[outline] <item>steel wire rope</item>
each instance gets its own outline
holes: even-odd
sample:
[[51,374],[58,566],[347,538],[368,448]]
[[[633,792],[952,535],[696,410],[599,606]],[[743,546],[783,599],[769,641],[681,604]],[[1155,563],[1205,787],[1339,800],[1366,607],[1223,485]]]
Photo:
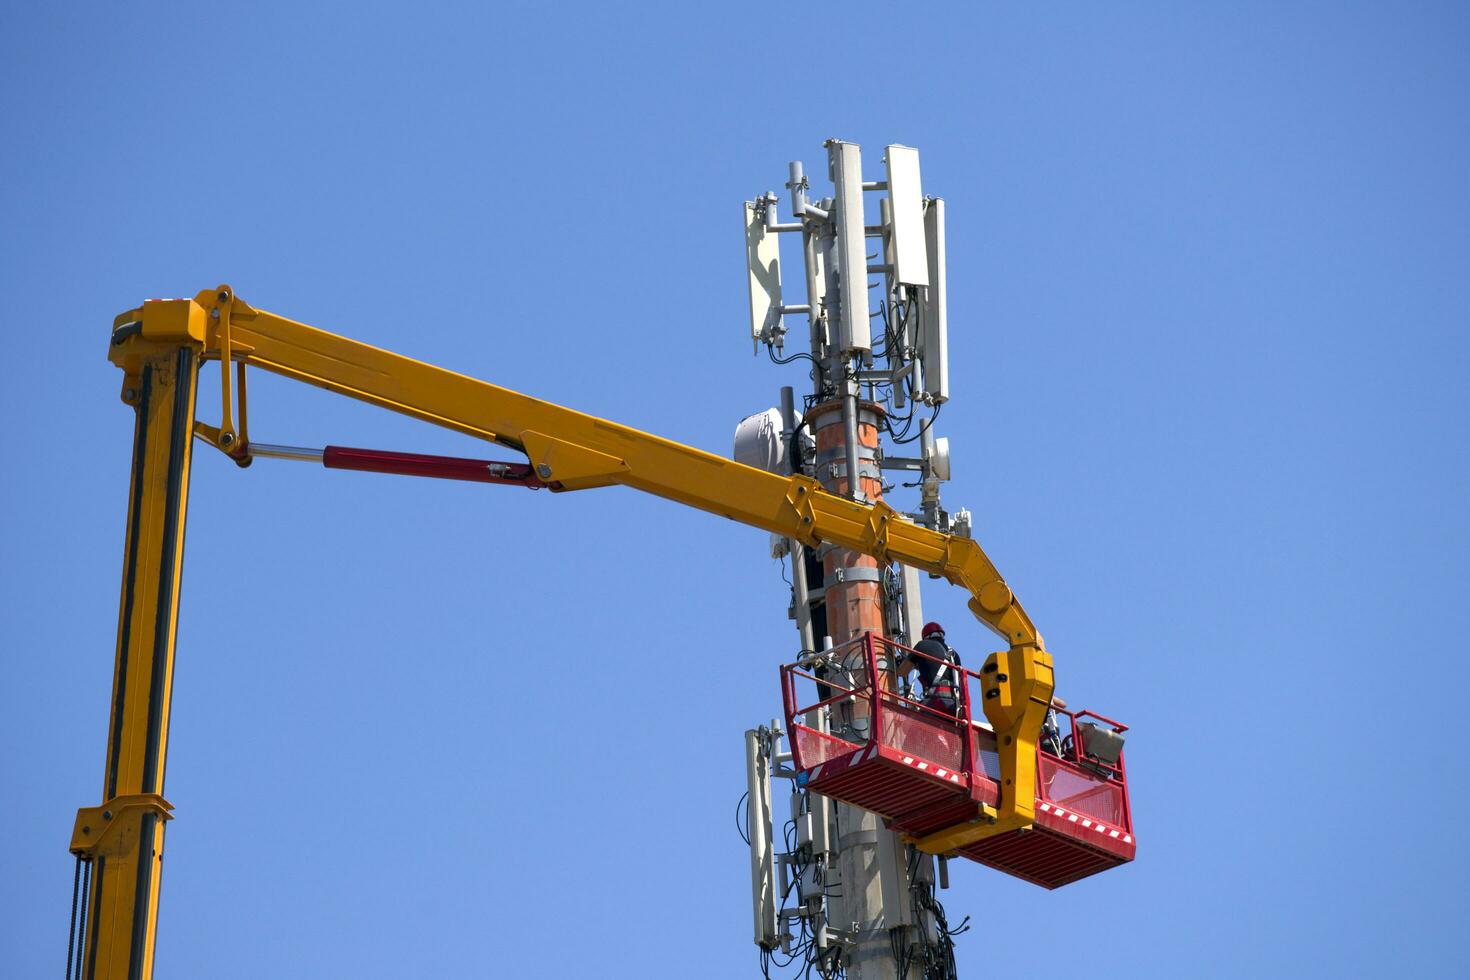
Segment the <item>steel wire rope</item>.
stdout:
[[[86,947],[87,924],[90,902],[91,861],[79,857],[79,862],[83,865],[80,907],[80,917],[77,923],[76,942],[77,951],[75,980],[82,980]],[[71,957],[68,957],[68,971],[70,971]]]
[[75,863],[68,943],[66,974],[66,980],[71,980],[75,940],[79,890],[80,885],[82,856],[77,854]]

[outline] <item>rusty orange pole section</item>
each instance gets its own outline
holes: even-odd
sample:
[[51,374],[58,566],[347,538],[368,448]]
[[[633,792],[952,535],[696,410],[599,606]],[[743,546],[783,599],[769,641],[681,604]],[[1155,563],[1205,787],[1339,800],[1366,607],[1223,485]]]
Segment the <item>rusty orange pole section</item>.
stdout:
[[[875,813],[837,802],[837,859],[847,918],[859,926],[849,976],[862,980],[872,977],[895,977],[887,923],[894,910],[885,910],[880,851],[884,831]],[[859,552],[823,543],[820,552],[824,573],[827,630],[836,647],[868,631],[887,637],[881,567],[876,559]],[[857,403],[857,474],[847,473],[848,454],[841,398],[812,408],[807,415],[815,439],[817,455],[816,475],[826,489],[845,497],[852,479],[868,502],[881,501],[882,489],[877,457],[882,409],[872,403]],[[862,702],[843,706],[844,717],[834,717],[834,724],[862,732],[872,727],[873,716],[869,705]],[[844,655],[844,664],[853,669],[855,686],[862,686],[867,678],[865,645],[857,644]],[[887,678],[875,678],[874,690],[888,687]],[[887,655],[879,650],[880,672]],[[879,732],[868,732],[869,738],[878,738]]]
[[[836,646],[868,630],[886,636],[880,566],[875,558],[852,550],[822,546],[828,631]],[[818,461],[817,476],[825,488],[840,496],[847,496],[850,476],[846,472],[846,442],[841,411],[842,403],[838,400],[814,407],[807,415],[814,434]],[[876,457],[881,407],[863,402],[858,408],[858,487],[869,503],[882,500],[882,486]]]

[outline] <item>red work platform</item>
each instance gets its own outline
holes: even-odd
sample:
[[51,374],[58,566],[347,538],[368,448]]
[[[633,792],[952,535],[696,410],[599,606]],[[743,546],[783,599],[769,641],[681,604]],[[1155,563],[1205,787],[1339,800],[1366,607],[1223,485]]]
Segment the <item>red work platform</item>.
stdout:
[[[801,782],[815,792],[879,814],[893,830],[918,837],[973,820],[983,803],[995,806],[999,799],[999,764],[994,735],[984,723],[972,722],[970,690],[980,679],[975,671],[955,669],[956,704],[926,703],[901,693],[894,682],[898,661],[934,658],[871,633],[821,655],[782,667],[783,700],[793,758]],[[1119,734],[1127,727],[1090,712],[1057,710],[1053,718],[1067,717],[1071,732],[1056,731],[1037,752],[1036,819],[1032,829],[996,835],[959,848],[956,853],[1047,888],[1055,888],[1132,860],[1136,852]],[[797,690],[800,685],[815,685],[817,698],[803,706]]]

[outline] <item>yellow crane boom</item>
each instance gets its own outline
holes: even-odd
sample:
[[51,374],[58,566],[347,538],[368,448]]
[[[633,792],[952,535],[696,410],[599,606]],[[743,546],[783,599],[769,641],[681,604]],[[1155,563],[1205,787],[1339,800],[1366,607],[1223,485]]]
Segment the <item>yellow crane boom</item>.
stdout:
[[[970,609],[1007,644],[986,662],[983,707],[997,735],[1002,779],[1000,805],[977,819],[913,842],[931,853],[945,853],[979,838],[1028,826],[1034,819],[1036,744],[1053,688],[1052,662],[1035,627],[978,543],[916,525],[883,503],[868,505],[829,493],[810,477],[779,475],[370,346],[251,307],[224,285],[189,299],[151,300],[115,319],[109,358],[124,371],[123,399],[137,414],[112,708],[102,805],[79,810],[70,846],[91,875],[79,953],[85,978],[144,980],[151,976],[164,828],[172,809],[162,796],[185,518],[193,440],[199,435],[243,464],[250,461],[244,386],[246,366],[267,370],[523,452],[540,479],[556,493],[621,484],[814,545],[827,542],[940,575],[970,592]],[[198,373],[206,361],[220,362],[223,416],[218,428],[195,420]]]

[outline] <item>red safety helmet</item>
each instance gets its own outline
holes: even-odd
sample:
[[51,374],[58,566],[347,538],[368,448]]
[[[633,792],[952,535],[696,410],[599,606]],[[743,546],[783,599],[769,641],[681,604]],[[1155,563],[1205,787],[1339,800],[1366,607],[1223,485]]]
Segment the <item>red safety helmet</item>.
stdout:
[[922,628],[922,638],[926,639],[936,633],[942,635],[945,633],[944,629],[938,622],[929,622]]

